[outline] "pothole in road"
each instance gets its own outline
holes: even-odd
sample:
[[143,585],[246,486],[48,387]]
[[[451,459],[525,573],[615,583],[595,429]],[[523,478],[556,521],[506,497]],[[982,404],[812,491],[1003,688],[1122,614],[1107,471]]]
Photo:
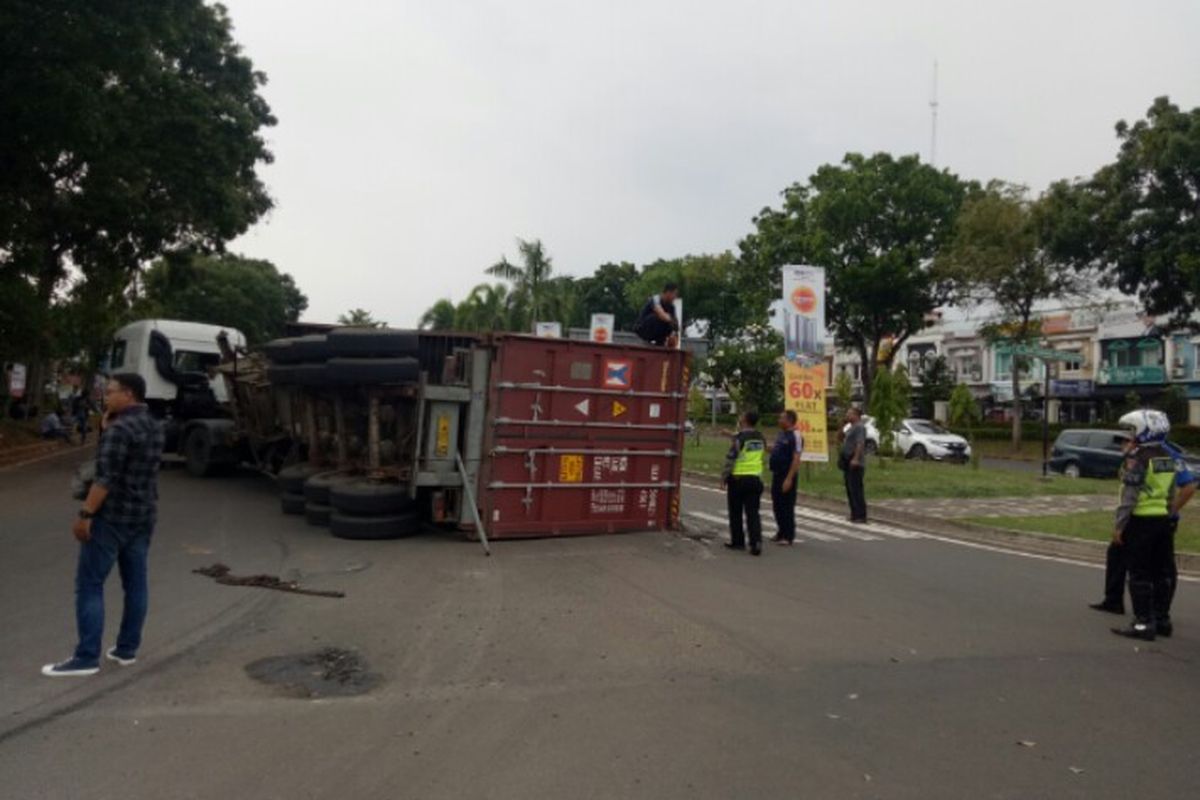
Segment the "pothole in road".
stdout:
[[279,687],[285,694],[302,699],[355,696],[368,693],[382,681],[379,675],[368,670],[366,662],[354,651],[338,648],[328,647],[311,653],[264,658],[246,665],[246,672],[252,678],[266,684]]

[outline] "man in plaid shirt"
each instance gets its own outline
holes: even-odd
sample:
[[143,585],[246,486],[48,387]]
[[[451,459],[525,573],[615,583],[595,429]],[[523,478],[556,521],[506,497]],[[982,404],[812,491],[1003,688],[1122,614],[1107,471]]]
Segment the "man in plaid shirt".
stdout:
[[124,608],[116,645],[105,652],[108,659],[126,667],[135,662],[148,605],[147,556],[156,517],[158,469],[164,444],[163,428],[145,407],[145,380],[136,374],[116,374],[108,382],[105,394],[106,415],[96,463],[95,479],[74,524],[73,534],[81,544],[76,577],[76,617],[79,641],[72,659],[43,667],[42,674],[53,677],[92,675],[98,672],[104,621],[103,593],[105,581],[116,563],[124,591]]

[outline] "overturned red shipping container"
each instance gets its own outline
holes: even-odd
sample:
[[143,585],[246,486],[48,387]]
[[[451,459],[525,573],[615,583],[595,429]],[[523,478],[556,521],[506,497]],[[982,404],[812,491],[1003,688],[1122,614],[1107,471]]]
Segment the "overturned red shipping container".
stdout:
[[520,336],[494,338],[488,382],[487,411],[478,485],[481,517],[489,538],[543,537],[678,528],[682,455],[690,363],[688,354],[680,350]]

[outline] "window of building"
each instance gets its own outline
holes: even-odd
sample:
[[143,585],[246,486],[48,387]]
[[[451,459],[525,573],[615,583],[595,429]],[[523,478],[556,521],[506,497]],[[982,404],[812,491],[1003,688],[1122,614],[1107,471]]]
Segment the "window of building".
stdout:
[[[1012,372],[1013,357],[1011,353],[997,352],[995,356],[995,374],[994,379],[997,381],[1012,380]],[[1026,358],[1024,367],[1021,371],[1020,378],[1026,380],[1041,380],[1044,376],[1044,364],[1039,360]]]

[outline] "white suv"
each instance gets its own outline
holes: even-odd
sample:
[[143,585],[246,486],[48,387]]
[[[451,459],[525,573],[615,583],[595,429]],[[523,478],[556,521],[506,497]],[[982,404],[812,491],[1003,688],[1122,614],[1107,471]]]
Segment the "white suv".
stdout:
[[895,429],[895,441],[897,449],[908,458],[943,460],[964,462],[970,459],[971,449],[968,442],[962,437],[949,431],[936,422],[922,419],[905,419]]

